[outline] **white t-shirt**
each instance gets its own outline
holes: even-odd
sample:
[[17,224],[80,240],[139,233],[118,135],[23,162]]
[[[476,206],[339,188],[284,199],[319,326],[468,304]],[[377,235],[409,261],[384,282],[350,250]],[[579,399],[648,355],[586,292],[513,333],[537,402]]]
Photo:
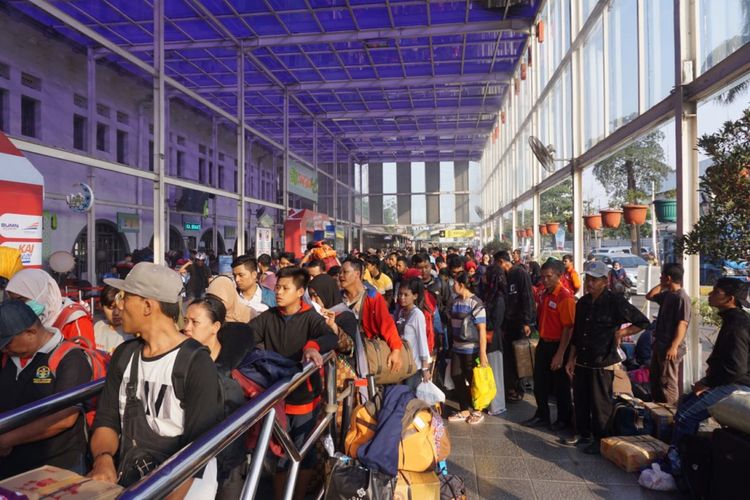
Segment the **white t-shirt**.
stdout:
[[262,290],[260,285],[258,284],[256,288],[255,292],[252,297],[248,299],[239,292],[240,301],[244,304],[255,310],[259,314],[269,309],[267,305],[262,302]]
[[134,338],[131,334],[126,334],[119,329],[113,327],[111,324],[104,320],[100,320],[94,324],[94,333],[96,345],[96,349],[107,353],[111,354],[117,346],[124,342]]

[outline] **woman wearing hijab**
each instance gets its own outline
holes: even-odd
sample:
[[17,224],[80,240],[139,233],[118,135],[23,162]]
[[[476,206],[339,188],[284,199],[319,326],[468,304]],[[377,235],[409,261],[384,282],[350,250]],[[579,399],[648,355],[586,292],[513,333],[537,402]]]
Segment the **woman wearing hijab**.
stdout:
[[6,288],[9,297],[27,302],[34,301],[45,307],[39,317],[45,327],[59,329],[65,339],[80,337],[87,339],[92,347],[96,345],[92,318],[89,312],[81,305],[68,298],[63,298],[58,285],[48,273],[40,269],[23,269],[15,274],[10,280]]
[[255,317],[254,310],[241,302],[233,279],[227,276],[220,275],[214,278],[209,284],[206,293],[219,298],[223,303],[226,309],[226,322],[234,322],[247,323]]
[[626,294],[631,285],[630,281],[627,276],[626,272],[619,261],[613,261],[612,268],[609,273],[609,289],[613,292],[619,294]]

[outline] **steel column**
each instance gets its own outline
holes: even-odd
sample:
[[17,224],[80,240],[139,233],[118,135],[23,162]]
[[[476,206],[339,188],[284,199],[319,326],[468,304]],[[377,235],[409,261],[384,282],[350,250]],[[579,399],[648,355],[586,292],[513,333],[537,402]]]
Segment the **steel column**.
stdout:
[[[87,104],[88,118],[89,152],[92,157],[95,156],[97,147],[97,108],[96,101],[97,97],[96,84],[96,61],[93,48],[88,46],[87,53]],[[97,282],[96,269],[96,200],[86,214],[87,224],[86,252],[87,256],[86,263],[86,270],[88,279],[94,286]],[[93,191],[95,188],[95,177],[93,167],[87,166],[87,182]]]
[[[673,95],[674,101],[675,133],[677,210],[677,235],[681,236],[689,232],[700,217],[697,189],[699,182],[697,144],[697,102],[687,102],[684,95],[685,85],[692,82],[697,64],[697,41],[698,31],[697,0],[674,0],[675,28],[675,80],[679,82]],[[698,325],[699,321],[691,321],[687,337],[687,354],[683,368],[683,389],[688,390],[693,382],[699,379],[702,362]],[[683,288],[690,297],[700,297],[699,270],[699,255],[689,255],[683,254],[681,258],[684,269]]]
[[[313,123],[313,164],[316,177],[317,179],[319,170],[318,163],[318,120],[314,118]],[[316,200],[313,204],[313,210],[317,212],[318,210],[318,202],[316,197]]]
[[[209,170],[213,170],[213,174],[209,182],[213,187],[218,187],[218,137],[219,121],[216,116],[212,116],[211,144],[210,159],[211,164],[213,164],[213,169],[209,168]],[[212,242],[214,251],[218,252],[218,234],[215,229],[217,226],[217,209],[218,199],[215,195],[213,205],[214,212],[213,223],[214,230],[212,233]]]
[[153,214],[153,245],[154,263],[164,264],[165,234],[165,199],[166,195],[165,188],[165,94],[164,69],[164,0],[154,0],[153,8],[154,18],[154,31],[153,48],[154,66],[156,71],[153,78],[154,144],[154,166],[157,176],[157,181],[154,185],[153,201],[154,205]]
[[[334,220],[338,219],[338,157],[337,155],[338,145],[337,141],[333,140],[333,185],[332,194],[333,198],[332,203],[332,216]],[[335,235],[334,238],[335,241]]]
[[513,205],[511,212],[512,222],[511,226],[512,230],[512,236],[511,234],[512,242],[512,248],[518,248],[521,246],[522,240],[520,242],[517,233],[518,228],[517,219],[517,205]]
[[284,209],[284,220],[288,216],[289,208],[288,178],[289,174],[289,98],[290,100],[289,92],[285,90],[284,92],[283,111],[283,175],[282,182],[283,190],[282,197]]
[[[237,88],[238,104],[237,149],[237,168],[238,190],[240,197],[238,201],[237,208],[238,213],[237,220],[236,242],[238,255],[244,254],[246,249],[245,235],[246,217],[245,201],[246,191],[246,151],[245,130],[244,128],[245,118],[244,61],[243,48],[240,44],[237,56]],[[289,134],[286,129],[284,134]],[[285,141],[289,140],[285,135]]]

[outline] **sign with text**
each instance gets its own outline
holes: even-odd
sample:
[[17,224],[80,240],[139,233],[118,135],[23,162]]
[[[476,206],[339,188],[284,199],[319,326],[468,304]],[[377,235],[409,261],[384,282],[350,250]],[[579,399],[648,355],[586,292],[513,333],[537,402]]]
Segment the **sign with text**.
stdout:
[[445,230],[445,237],[448,238],[460,239],[464,238],[468,239],[469,238],[474,238],[476,233],[474,229],[452,229],[450,230]]
[[272,255],[272,229],[259,227],[256,230],[256,242],[255,246],[256,252],[256,258],[262,254]]
[[289,192],[314,202],[318,201],[318,181],[316,172],[301,165],[300,163],[290,159],[288,174],[288,188]]
[[183,226],[186,231],[200,231],[201,229],[201,224],[199,223],[195,223],[185,222]]

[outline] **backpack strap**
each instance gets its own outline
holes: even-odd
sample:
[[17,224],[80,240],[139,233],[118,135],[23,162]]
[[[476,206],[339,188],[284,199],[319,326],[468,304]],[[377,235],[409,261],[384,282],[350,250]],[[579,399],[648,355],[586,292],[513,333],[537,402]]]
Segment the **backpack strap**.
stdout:
[[193,339],[188,339],[180,345],[173,368],[172,377],[173,389],[177,398],[184,404],[186,380],[189,369],[195,356],[198,352],[203,350],[208,351],[208,349],[197,341]]
[[53,328],[61,329],[65,325],[72,320],[76,320],[82,317],[91,315],[80,303],[74,302],[65,306],[64,306],[53,324]]
[[81,346],[73,341],[63,340],[51,353],[48,360],[48,366],[54,377],[55,375],[60,363],[65,356],[70,352],[74,350],[83,350]]

